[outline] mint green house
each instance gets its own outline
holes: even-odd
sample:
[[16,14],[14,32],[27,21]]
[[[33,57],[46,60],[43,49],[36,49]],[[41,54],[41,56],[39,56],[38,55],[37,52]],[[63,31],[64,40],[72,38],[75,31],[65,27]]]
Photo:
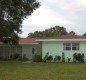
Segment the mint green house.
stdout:
[[11,56],[17,53],[18,54],[21,56],[22,59],[24,55],[25,56],[30,60],[32,59],[33,54],[36,55],[41,55],[41,45],[35,41],[37,39],[33,38],[20,38],[19,41],[19,45],[18,46],[8,45],[1,43],[0,44],[0,58],[5,58],[3,59],[7,58],[5,59],[10,59]]
[[42,57],[43,60],[44,58],[46,54],[46,53],[50,53],[48,54],[53,56],[53,58],[57,55],[62,57],[62,53],[64,52],[65,56],[65,60],[67,63],[68,59],[66,58],[71,58],[71,63],[73,60],[73,54],[75,53],[79,53],[84,54],[85,58],[84,56],[84,60],[86,63],[86,36],[69,35],[68,35],[62,35],[64,36],[59,36],[51,37],[43,39],[27,38],[20,38],[19,42],[19,46],[14,46],[10,45],[0,44],[0,58],[11,58],[9,57],[16,53],[20,54],[20,55],[22,58],[25,54],[26,56],[29,60],[32,60],[33,53],[35,55],[41,55]]
[[44,39],[38,39],[35,41],[41,42],[42,48],[42,57],[43,59],[46,54],[46,53],[50,53],[48,54],[53,56],[54,59],[55,55],[61,56],[62,58],[62,54],[64,51],[65,56],[65,60],[67,63],[68,59],[66,58],[71,58],[71,63],[73,60],[73,54],[75,53],[79,53],[83,54],[83,52],[85,57],[84,60],[86,63],[86,36],[82,36],[72,35],[64,35],[62,36],[52,37]]

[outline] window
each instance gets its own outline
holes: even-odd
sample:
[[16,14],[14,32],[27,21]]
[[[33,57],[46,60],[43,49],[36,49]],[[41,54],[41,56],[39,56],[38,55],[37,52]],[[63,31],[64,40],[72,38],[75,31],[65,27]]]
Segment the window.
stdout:
[[81,48],[79,46],[81,45],[78,43],[72,43],[72,50],[79,50]]
[[80,44],[78,43],[63,43],[63,50],[80,50]]
[[71,50],[71,43],[64,43],[63,46],[63,50]]

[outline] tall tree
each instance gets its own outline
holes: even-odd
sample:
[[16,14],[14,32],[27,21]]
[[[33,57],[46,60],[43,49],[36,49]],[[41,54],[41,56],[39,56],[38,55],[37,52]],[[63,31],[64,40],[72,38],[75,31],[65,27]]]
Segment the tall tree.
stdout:
[[56,27],[52,27],[48,29],[47,29],[44,31],[36,31],[33,33],[29,33],[28,36],[29,37],[42,38],[51,37],[52,36],[63,35],[67,34],[66,28],[58,26],[54,26]]
[[70,31],[69,34],[74,35],[76,34],[74,31]]
[[32,14],[34,10],[40,6],[40,3],[38,1],[34,0],[0,0],[0,42],[8,43],[12,44],[13,43],[14,44],[18,42],[18,37],[19,39],[18,34],[19,33],[21,32],[21,29],[22,25],[21,25],[24,19],[28,16]]
[[83,36],[86,36],[86,33],[84,33]]

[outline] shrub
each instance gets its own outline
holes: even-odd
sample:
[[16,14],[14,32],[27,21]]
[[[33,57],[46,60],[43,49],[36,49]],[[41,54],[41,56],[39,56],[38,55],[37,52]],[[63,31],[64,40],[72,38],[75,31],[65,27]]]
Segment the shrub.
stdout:
[[22,60],[24,61],[28,61],[29,60],[26,56],[26,54],[24,54]]
[[62,52],[62,62],[65,62],[65,54],[66,53]]
[[84,62],[84,53],[80,56],[82,57],[81,62]]
[[71,58],[67,57],[68,61],[69,62],[70,62]]
[[82,59],[80,52],[78,55],[77,53],[77,58],[78,62],[81,62],[81,57]]
[[73,56],[73,61],[76,62],[77,58],[77,53],[74,53]]
[[4,60],[5,59],[1,56],[0,55],[0,60]]
[[61,60],[61,56],[59,56],[57,58],[59,62]]
[[47,60],[53,60],[53,55],[52,57],[51,55],[47,57]]
[[20,54],[16,53],[12,55],[11,54],[10,59],[13,60],[20,59],[20,57],[21,59]]
[[36,62],[42,62],[42,57],[39,55],[34,55],[34,57],[33,61]]
[[56,54],[54,60],[55,61],[59,60],[58,59],[58,56]]
[[73,58],[75,63],[77,59],[78,62],[84,62],[84,54],[78,53],[74,53]]
[[46,62],[47,58],[49,54],[49,52],[47,52],[45,56],[43,61]]

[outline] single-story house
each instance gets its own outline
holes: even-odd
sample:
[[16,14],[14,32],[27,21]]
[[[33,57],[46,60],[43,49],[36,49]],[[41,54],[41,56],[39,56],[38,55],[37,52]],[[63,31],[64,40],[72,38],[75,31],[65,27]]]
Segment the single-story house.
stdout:
[[30,61],[32,58],[33,54],[36,55],[41,55],[41,46],[38,42],[37,43],[35,38],[20,38],[19,41],[19,45],[15,46],[14,45],[0,44],[0,58],[9,58],[9,60],[11,56],[17,53],[23,58],[23,56],[26,56]]
[[38,39],[35,41],[41,42],[42,48],[42,58],[44,58],[47,52],[48,53],[50,54],[48,55],[52,55],[54,58],[56,54],[57,55],[62,56],[63,51],[65,55],[65,61],[68,61],[67,58],[71,58],[71,63],[73,60],[73,54],[75,53],[79,53],[84,54],[85,58],[84,60],[86,63],[86,36],[72,35],[62,35],[62,36],[48,37],[50,38],[42,39]]
[[25,54],[26,56],[30,61],[32,58],[33,54],[39,55],[43,56],[42,57],[43,60],[44,58],[46,54],[46,53],[50,53],[48,54],[53,56],[53,58],[57,55],[62,57],[62,53],[64,52],[65,56],[65,61],[67,61],[67,58],[71,58],[71,63],[73,60],[73,54],[77,52],[77,53],[81,53],[82,55],[84,52],[85,59],[84,59],[86,63],[86,36],[72,35],[61,35],[63,36],[59,36],[51,37],[43,39],[27,38],[20,38],[19,41],[19,46],[8,45],[2,44],[0,46],[0,57],[6,58],[10,58],[10,56],[16,53],[20,54],[22,58]]

